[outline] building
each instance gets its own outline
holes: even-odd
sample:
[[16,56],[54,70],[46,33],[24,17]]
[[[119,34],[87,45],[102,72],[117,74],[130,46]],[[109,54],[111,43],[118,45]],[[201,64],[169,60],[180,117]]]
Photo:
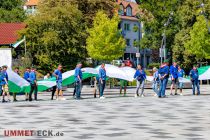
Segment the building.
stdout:
[[39,0],[26,0],[26,2],[24,6],[25,7],[23,7],[26,12],[26,14],[30,15],[35,13],[37,9],[37,7]]
[[12,47],[14,43],[15,44],[18,41],[19,37],[17,32],[20,30],[24,29],[26,26],[26,24],[22,23],[0,23],[0,46],[7,46]]
[[122,31],[122,34],[126,41],[126,46],[125,53],[123,59],[124,60],[129,58],[130,60],[134,62],[135,66],[138,63],[145,67],[146,67],[150,60],[151,51],[148,49],[140,49],[140,40],[141,40],[143,36],[142,31],[143,24],[141,23],[139,19],[141,15],[141,13],[138,5],[135,0],[118,0],[116,1],[119,6],[118,11],[118,15],[120,16],[121,22],[119,26],[119,27]]

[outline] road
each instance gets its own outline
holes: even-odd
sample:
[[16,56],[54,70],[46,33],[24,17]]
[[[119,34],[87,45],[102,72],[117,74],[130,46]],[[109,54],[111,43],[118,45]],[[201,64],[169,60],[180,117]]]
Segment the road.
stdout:
[[[169,96],[167,98],[161,99],[154,97],[151,89],[145,89],[146,97],[140,98],[134,98],[135,89],[133,88],[128,89],[127,97],[119,96],[119,89],[106,89],[105,93],[106,99],[94,99],[92,94],[92,89],[85,87],[83,90],[83,100],[74,100],[71,95],[73,89],[63,92],[67,100],[63,101],[50,100],[50,93],[39,93],[39,101],[28,102],[22,101],[25,96],[18,96],[18,102],[4,103],[0,103],[0,116],[1,120],[0,125],[0,139],[11,140],[52,140],[72,140],[76,139],[99,140],[166,140],[210,140],[210,86],[201,86],[201,96],[191,96],[191,89],[184,89],[184,96]],[[54,133],[53,135],[58,132],[63,134],[63,136],[51,136],[38,136],[38,134],[31,136],[18,136],[8,137],[3,134],[11,130],[32,130],[36,132],[39,130],[46,130]],[[169,95],[169,91],[166,92]]]

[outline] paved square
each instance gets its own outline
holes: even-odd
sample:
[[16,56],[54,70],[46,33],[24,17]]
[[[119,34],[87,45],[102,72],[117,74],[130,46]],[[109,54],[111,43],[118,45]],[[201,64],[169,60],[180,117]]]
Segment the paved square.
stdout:
[[[151,89],[146,89],[145,92],[147,96],[143,98],[134,98],[135,88],[128,89],[128,93],[126,97],[119,96],[119,89],[106,89],[105,94],[107,98],[103,100],[98,99],[93,99],[92,89],[88,88],[83,88],[83,100],[78,101],[72,99],[72,88],[70,93],[66,91],[65,93],[67,100],[63,101],[50,101],[50,93],[42,93],[38,96],[41,101],[35,102],[36,101],[30,102],[20,101],[25,96],[18,96],[19,102],[13,103],[0,103],[0,139],[7,140],[46,140],[50,139],[59,140],[72,140],[76,139],[99,140],[164,140],[210,140],[210,86],[201,86],[201,93],[205,95],[195,96],[191,96],[191,89],[185,89],[184,92],[185,96],[169,96],[169,98],[161,99],[154,97]],[[4,137],[4,130],[53,130],[53,132],[63,132],[65,136],[55,137]],[[170,94],[168,90],[166,94]]]

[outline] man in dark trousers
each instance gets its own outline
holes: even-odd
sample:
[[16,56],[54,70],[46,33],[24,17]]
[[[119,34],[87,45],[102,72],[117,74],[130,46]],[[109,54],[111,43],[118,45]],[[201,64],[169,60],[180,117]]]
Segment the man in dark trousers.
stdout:
[[29,75],[30,84],[31,88],[29,95],[29,101],[32,101],[32,94],[34,91],[34,100],[37,101],[37,89],[38,91],[37,87],[37,83],[36,72],[36,68],[32,67],[31,70],[31,71]]
[[99,80],[100,94],[100,99],[104,99],[105,98],[104,95],[104,91],[106,83],[106,74],[105,65],[106,64],[102,63],[100,68],[99,71]]
[[192,83],[193,95],[195,95],[195,89],[197,86],[197,95],[200,95],[200,89],[199,80],[199,76],[197,68],[197,65],[194,65],[192,71],[191,69],[189,76],[190,74],[191,81]]

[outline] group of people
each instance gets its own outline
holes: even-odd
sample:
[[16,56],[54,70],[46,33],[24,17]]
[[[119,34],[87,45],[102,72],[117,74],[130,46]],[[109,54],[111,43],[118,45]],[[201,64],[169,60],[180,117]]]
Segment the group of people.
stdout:
[[[182,90],[184,86],[183,82],[179,79],[184,77],[185,73],[183,69],[174,62],[170,67],[167,60],[157,69],[155,66],[153,69],[153,81],[152,88],[155,93],[154,95],[160,98],[164,98],[166,97],[165,93],[169,78],[171,78],[171,82],[170,91],[172,95],[178,95],[177,90],[179,87],[180,91],[180,95],[182,95]],[[26,101],[30,101],[34,100],[37,101],[38,83],[37,85],[36,67],[26,68],[23,78],[30,83],[30,93],[25,93],[25,97]],[[102,63],[99,69],[99,73],[94,79],[94,97],[96,98],[98,91],[100,99],[104,99],[104,91],[106,84],[107,77],[106,72],[105,65],[106,64]],[[146,78],[146,74],[143,68],[139,64],[136,71],[134,75],[134,79],[136,80],[136,90],[135,97],[145,97],[144,90],[145,82]],[[0,70],[0,93],[2,96],[2,102],[6,102],[6,101],[10,102],[10,95],[9,91],[8,82],[7,66],[3,66]],[[66,100],[63,96],[62,85],[62,65],[58,65],[58,68],[53,72],[52,76],[56,78],[56,85],[52,89],[52,94],[51,99],[52,101],[56,92],[56,100]],[[81,95],[83,75],[81,69],[83,64],[79,62],[76,66],[75,70],[74,79],[75,83],[74,84],[74,95],[73,93],[74,98],[78,100],[81,99]],[[197,86],[197,95],[200,95],[199,78],[198,70],[197,69],[197,65],[194,65],[193,69],[189,73],[192,83],[193,95],[195,95],[195,89]],[[121,95],[124,88],[124,97],[126,94],[126,90],[128,82],[126,80],[120,79],[120,93]],[[13,101],[17,101],[16,97],[16,93],[13,93]],[[19,75],[19,68],[15,68],[14,72]],[[47,74],[44,79],[50,78],[50,74]],[[34,92],[34,99],[31,97]],[[121,67],[125,67],[124,62]],[[173,94],[173,90],[175,87],[175,93]],[[7,94],[7,100],[4,99]],[[138,93],[140,89],[140,94]]]
[[[173,63],[169,68],[169,64],[167,60],[166,59],[162,65],[161,65],[159,69],[158,70],[155,66],[153,69],[153,83],[152,87],[155,93],[154,96],[158,96],[160,98],[165,98],[167,97],[165,93],[168,83],[168,79],[171,78],[170,95],[174,95],[178,95],[177,90],[179,87],[180,91],[180,95],[182,95],[182,90],[184,86],[182,79],[184,77],[185,73],[185,72],[181,67],[177,65],[177,62],[173,62]],[[139,90],[141,87],[141,92],[140,96],[143,97],[144,97],[144,84],[146,79],[146,75],[144,71],[140,65],[138,65],[136,72],[134,76],[137,82],[136,93],[135,97],[138,97],[139,95]],[[197,95],[200,95],[199,76],[197,68],[197,65],[194,65],[192,70],[191,70],[189,75],[192,83],[193,95],[195,95],[195,88],[197,88]],[[175,87],[175,93],[173,94],[173,90]]]

